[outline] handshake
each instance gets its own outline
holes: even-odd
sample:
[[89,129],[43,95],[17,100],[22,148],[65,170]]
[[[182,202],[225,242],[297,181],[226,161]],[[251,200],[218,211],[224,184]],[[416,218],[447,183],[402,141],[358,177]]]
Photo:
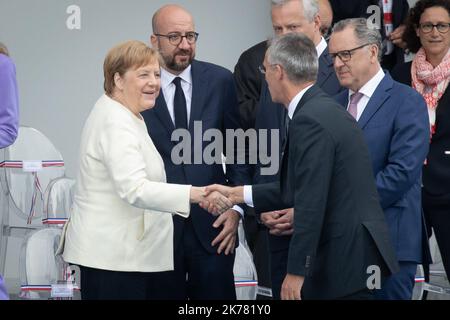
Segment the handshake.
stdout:
[[219,215],[230,209],[237,204],[244,203],[243,192],[243,186],[237,187],[229,187],[221,185],[216,184],[205,187],[191,187],[190,202],[193,203],[198,203],[200,206],[202,208],[214,215]]

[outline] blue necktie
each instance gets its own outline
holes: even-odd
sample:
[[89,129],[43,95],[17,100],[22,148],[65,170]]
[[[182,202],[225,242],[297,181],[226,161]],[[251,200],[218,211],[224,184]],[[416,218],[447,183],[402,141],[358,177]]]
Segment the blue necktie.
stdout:
[[176,77],[173,81],[173,83],[176,87],[174,98],[174,109],[175,125],[176,129],[185,128],[183,129],[188,129],[187,111],[187,107],[186,100],[181,84],[181,77]]

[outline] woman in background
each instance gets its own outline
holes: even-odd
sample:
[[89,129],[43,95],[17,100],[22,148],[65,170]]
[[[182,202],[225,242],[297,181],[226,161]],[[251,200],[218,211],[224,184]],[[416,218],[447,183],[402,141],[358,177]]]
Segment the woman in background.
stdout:
[[395,80],[412,86],[423,96],[428,106],[431,134],[430,148],[423,172],[422,201],[429,235],[432,227],[440,250],[447,277],[450,276],[450,142],[450,31],[450,0],[419,0],[411,10],[406,25],[406,29],[402,39],[407,43],[408,50],[417,54],[412,62],[399,66],[393,70],[392,75]]
[[[86,122],[81,139],[80,164],[74,200],[74,208],[59,248],[64,247],[63,257],[65,261],[80,266],[82,299],[165,299],[154,284],[154,272],[168,271],[174,269],[173,246],[173,229],[172,214],[187,218],[190,212],[190,204],[204,201],[204,188],[166,183],[164,163],[147,132],[147,128],[140,112],[154,107],[160,88],[160,58],[158,53],[140,41],[129,41],[114,48],[109,52],[104,63],[104,84],[105,94],[97,101]],[[210,200],[225,209],[232,207],[226,198],[216,194],[216,201]]]
[[18,103],[18,94],[16,76],[16,69],[14,63],[9,57],[9,53],[5,45],[0,43],[0,149],[7,147],[13,143],[17,137],[19,120]]
[[[18,105],[18,94],[16,76],[16,69],[14,63],[9,57],[9,53],[5,45],[0,42],[0,149],[6,148],[14,142],[18,133],[19,118]],[[8,295],[1,274],[0,275],[0,300],[8,300]]]

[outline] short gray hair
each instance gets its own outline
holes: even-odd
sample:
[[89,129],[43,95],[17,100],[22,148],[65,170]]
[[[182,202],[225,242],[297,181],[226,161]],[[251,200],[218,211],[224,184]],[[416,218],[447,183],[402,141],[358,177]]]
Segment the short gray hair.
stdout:
[[332,33],[339,32],[344,30],[348,28],[353,28],[355,36],[359,40],[361,45],[366,43],[375,44],[378,48],[378,60],[381,61],[383,53],[382,37],[380,33],[377,29],[373,28],[369,28],[368,24],[367,19],[363,18],[350,18],[352,19],[347,19],[337,22],[332,29]]
[[304,11],[304,14],[306,18],[309,22],[313,22],[314,18],[319,14],[319,5],[317,0],[271,0],[271,3],[272,7],[277,6],[281,6],[291,1],[298,1],[302,2]]
[[305,35],[301,33],[290,33],[283,36],[272,39],[270,45],[267,51],[267,55],[268,63],[272,65],[278,65],[282,66],[286,73],[289,80],[296,84],[299,84],[317,80],[318,68],[318,58],[317,51],[313,42]]

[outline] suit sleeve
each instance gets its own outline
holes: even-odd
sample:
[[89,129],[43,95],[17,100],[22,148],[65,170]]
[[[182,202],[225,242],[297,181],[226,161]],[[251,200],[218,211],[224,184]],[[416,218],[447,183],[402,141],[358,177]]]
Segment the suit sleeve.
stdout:
[[9,58],[0,60],[0,148],[4,148],[14,143],[18,133],[19,118],[18,101],[18,93],[17,88],[15,67],[11,60]]
[[425,102],[421,96],[414,92],[406,95],[401,107],[399,108],[395,117],[395,124],[390,146],[390,150],[386,166],[381,171],[376,174],[376,182],[377,188],[381,201],[381,205],[383,209],[391,206],[401,199],[420,178],[423,165],[429,149],[430,134],[427,108]]
[[280,184],[277,180],[277,182],[262,184],[252,185],[252,192],[255,211],[259,213],[272,211],[286,209],[284,208],[288,207],[281,202],[281,195]]
[[189,216],[190,210],[190,185],[178,185],[152,181],[147,172],[142,149],[136,137],[136,131],[132,130],[132,126],[129,122],[114,120],[108,120],[100,136],[99,145],[102,160],[108,170],[110,176],[114,183],[116,191],[121,199],[133,206],[145,209],[174,213],[184,217]]
[[290,244],[287,269],[288,273],[303,276],[308,276],[313,264],[319,244],[319,240],[321,235],[324,221],[330,184],[333,173],[335,148],[334,142],[330,134],[319,124],[315,121],[301,116],[290,124],[290,138],[295,139],[290,145],[289,155],[293,164],[288,169],[293,169],[294,181],[294,232]]

